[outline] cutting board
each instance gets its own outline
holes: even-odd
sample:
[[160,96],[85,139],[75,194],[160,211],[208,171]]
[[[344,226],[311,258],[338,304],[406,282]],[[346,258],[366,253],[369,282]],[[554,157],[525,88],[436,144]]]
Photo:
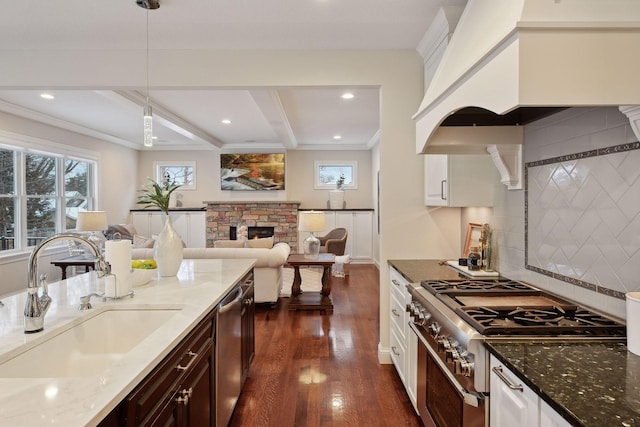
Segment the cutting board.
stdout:
[[458,270],[464,274],[471,277],[495,277],[499,276],[499,272],[495,271],[489,272],[482,270],[473,271],[469,270],[467,266],[460,266],[457,260],[446,261],[448,265]]

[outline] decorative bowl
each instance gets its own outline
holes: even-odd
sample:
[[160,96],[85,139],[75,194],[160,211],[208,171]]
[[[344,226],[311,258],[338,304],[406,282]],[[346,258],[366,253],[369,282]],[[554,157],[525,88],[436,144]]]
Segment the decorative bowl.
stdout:
[[157,269],[143,269],[133,268],[131,276],[132,286],[137,287],[142,286],[146,284],[154,278],[157,277]]

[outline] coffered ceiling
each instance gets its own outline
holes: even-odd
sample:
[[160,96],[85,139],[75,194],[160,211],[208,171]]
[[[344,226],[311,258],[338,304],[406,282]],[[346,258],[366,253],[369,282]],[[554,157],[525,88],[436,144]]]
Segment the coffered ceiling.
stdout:
[[[440,6],[465,2],[461,0],[186,0],[160,0],[160,9],[149,12],[149,50],[159,46],[165,49],[415,49]],[[347,87],[309,88],[277,88],[193,89],[151,90],[149,96],[154,109],[155,149],[199,149],[216,147],[223,149],[366,149],[376,142],[379,125],[379,92],[377,88]],[[146,46],[146,25],[147,11],[137,6],[135,0],[66,0],[58,1],[24,0],[18,1],[0,0],[0,50],[15,51],[38,50],[144,50]],[[141,115],[146,93],[140,90],[52,90],[45,88],[0,88],[0,110],[100,138],[137,149],[143,149]],[[41,99],[43,91],[53,95],[54,99]],[[346,92],[353,93],[353,100],[340,98]],[[224,125],[224,118],[232,122]]]

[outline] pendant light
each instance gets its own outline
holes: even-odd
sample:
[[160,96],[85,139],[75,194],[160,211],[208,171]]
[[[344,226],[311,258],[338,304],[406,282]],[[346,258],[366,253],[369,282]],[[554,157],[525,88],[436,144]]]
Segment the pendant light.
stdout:
[[153,127],[152,108],[149,104],[149,26],[148,15],[150,9],[157,9],[161,6],[157,0],[136,0],[136,4],[146,10],[146,100],[143,112],[143,143],[145,147],[153,147]]

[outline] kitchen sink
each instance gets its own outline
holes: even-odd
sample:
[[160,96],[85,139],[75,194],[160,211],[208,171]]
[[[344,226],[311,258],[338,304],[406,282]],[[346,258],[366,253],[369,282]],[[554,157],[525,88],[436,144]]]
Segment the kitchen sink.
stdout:
[[178,313],[179,309],[145,309],[108,310],[101,312],[90,318],[55,335],[38,345],[0,364],[0,378],[84,377],[99,374],[123,358],[142,341]]

